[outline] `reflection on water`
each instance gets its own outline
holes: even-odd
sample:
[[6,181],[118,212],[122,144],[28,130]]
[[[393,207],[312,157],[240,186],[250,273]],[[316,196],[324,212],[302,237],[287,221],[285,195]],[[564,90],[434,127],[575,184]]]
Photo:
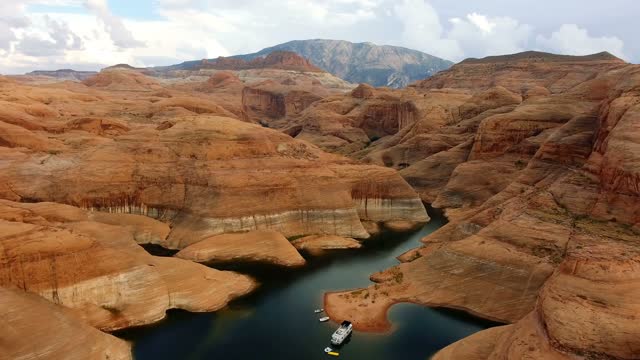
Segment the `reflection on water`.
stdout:
[[[398,263],[395,257],[419,245],[419,239],[444,225],[444,219],[437,214],[430,223],[417,232],[410,234],[387,234],[368,241],[363,249],[337,252],[320,258],[309,258],[309,264],[303,269],[286,270],[270,267],[242,266],[234,269],[255,275],[263,285],[258,291],[249,296],[235,301],[227,308],[215,313],[195,314],[172,310],[166,320],[154,326],[124,331],[118,335],[134,342],[134,352],[137,360],[158,359],[210,359],[223,358],[227,360],[256,359],[299,359],[309,360],[330,358],[323,351],[337,325],[332,323],[318,323],[319,316],[312,311],[321,306],[324,292],[367,286],[369,275]],[[411,304],[399,304],[392,307],[389,314],[395,330],[385,334],[354,333],[350,342],[340,349],[340,358],[369,360],[386,359],[425,359],[448,344],[494,324],[457,312],[433,309]]]

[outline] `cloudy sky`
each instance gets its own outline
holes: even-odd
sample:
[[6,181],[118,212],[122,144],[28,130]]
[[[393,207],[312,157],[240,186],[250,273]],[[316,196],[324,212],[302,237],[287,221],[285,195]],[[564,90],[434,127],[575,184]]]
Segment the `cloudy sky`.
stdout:
[[93,70],[118,63],[127,63],[137,66],[152,66],[173,64],[181,61],[253,52],[265,47],[296,39],[323,38],[406,46],[454,61],[466,58],[517,52],[530,49],[569,54],[588,54],[606,50],[630,62],[640,63],[637,17],[640,12],[640,1],[635,0],[301,0],[0,0],[0,74],[22,73],[36,69],[74,68],[80,70]]

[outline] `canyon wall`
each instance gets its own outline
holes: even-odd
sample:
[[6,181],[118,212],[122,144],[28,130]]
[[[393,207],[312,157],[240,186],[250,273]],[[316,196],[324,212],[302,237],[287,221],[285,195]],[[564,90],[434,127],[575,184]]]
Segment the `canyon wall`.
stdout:
[[402,264],[371,276],[373,284],[367,288],[326,294],[325,301],[327,312],[336,321],[350,318],[356,328],[382,331],[390,328],[385,311],[397,301],[461,309],[481,317],[512,324],[483,331],[448,347],[436,355],[435,359],[539,359],[598,358],[633,359],[639,353],[637,307],[633,296],[640,288],[638,248],[639,230],[637,145],[640,140],[637,124],[639,100],[640,68],[609,56],[547,58],[547,54],[529,53],[461,63],[434,77],[414,85],[404,96],[411,96],[421,112],[419,98],[441,97],[430,111],[431,117],[419,120],[411,127],[351,156],[397,168],[425,201],[445,210],[450,223],[423,239],[424,246],[399,256]]
[[63,308],[37,296],[18,291],[0,287],[0,304],[3,310],[3,315],[0,319],[0,324],[4,330],[0,339],[0,352],[6,359],[50,359],[91,360],[106,359],[123,360],[132,359],[129,345],[124,341],[103,333],[77,319]]
[[[229,72],[207,77],[203,81],[181,78],[150,77],[148,72],[119,65],[80,82],[41,82],[40,77],[26,76],[0,82],[0,248],[0,300],[7,304],[3,319],[24,338],[32,318],[15,312],[24,309],[16,304],[24,296],[26,305],[57,315],[31,327],[39,333],[50,332],[28,349],[12,334],[0,330],[0,348],[17,357],[60,356],[68,350],[70,358],[131,358],[129,345],[101,332],[149,324],[161,320],[170,308],[201,312],[216,311],[234,299],[255,290],[257,283],[246,275],[211,268],[192,261],[217,262],[253,261],[281,266],[301,266],[306,262],[286,237],[331,235],[365,240],[380,225],[406,222],[412,227],[430,220],[418,195],[395,170],[366,164],[325,152],[311,144],[255,123],[253,110],[246,111],[242,103],[242,89],[269,87],[263,83],[242,83],[250,76],[281,75],[284,102],[279,110],[295,114],[336,88],[325,88],[321,80],[331,75],[291,74],[279,69],[262,69],[240,78]],[[154,257],[141,246],[149,243],[180,251],[176,257]],[[295,89],[309,85],[307,94]],[[59,334],[50,330],[59,326]]]
[[136,241],[162,241],[169,232],[168,226],[155,220],[137,215],[92,213],[73,206],[42,202],[31,204],[0,200],[0,227],[4,236],[0,239],[2,251],[0,258],[0,288],[12,288],[38,295],[54,303],[72,309],[75,316],[100,329],[109,331],[152,323],[163,318],[167,309],[180,308],[192,311],[213,311],[225,306],[230,299],[247,293],[257,286],[248,276],[208,268],[185,260],[155,257],[147,253]]

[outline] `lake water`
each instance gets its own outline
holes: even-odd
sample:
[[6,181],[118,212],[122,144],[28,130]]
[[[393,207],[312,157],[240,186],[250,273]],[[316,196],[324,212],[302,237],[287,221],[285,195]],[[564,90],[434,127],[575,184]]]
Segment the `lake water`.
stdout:
[[[397,264],[396,256],[420,245],[419,240],[443,225],[446,221],[440,214],[432,214],[432,221],[420,230],[409,234],[384,234],[375,239],[367,241],[364,249],[335,252],[318,258],[308,258],[309,264],[302,269],[286,270],[253,266],[234,269],[254,275],[263,284],[257,292],[231,303],[227,308],[214,313],[196,314],[179,311],[170,311],[167,319],[153,326],[123,331],[117,335],[134,342],[135,360],[182,359],[186,360],[209,359],[242,360],[251,359],[309,360],[334,358],[324,353],[323,349],[328,346],[331,334],[338,327],[333,322],[319,323],[313,310],[322,306],[324,292],[369,286],[369,275]],[[340,349],[340,359],[358,360],[399,359],[403,360],[426,359],[445,346],[473,333],[487,328],[496,324],[455,311],[429,308],[411,304],[397,304],[390,309],[389,318],[395,327],[392,332],[381,334],[355,332],[348,343]]]

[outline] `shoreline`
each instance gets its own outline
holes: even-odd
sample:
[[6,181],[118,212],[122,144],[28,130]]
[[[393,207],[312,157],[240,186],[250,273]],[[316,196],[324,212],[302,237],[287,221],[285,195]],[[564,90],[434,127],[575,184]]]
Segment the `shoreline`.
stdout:
[[[391,308],[396,305],[403,304],[409,304],[435,310],[455,311],[466,317],[492,323],[492,327],[513,324],[510,322],[489,316],[475,311],[466,307],[451,305],[443,303],[424,303],[407,299],[390,300],[383,305],[375,308],[374,315],[370,317],[371,321],[352,317],[343,319],[338,317],[341,311],[340,306],[328,300],[331,296],[365,290],[370,288],[356,288],[351,290],[326,292],[323,297],[323,305],[326,313],[331,319],[331,321],[337,324],[344,320],[351,321],[354,327],[354,330],[371,333],[388,333],[393,331],[394,325],[389,319],[388,315]],[[369,309],[368,314],[372,314],[373,309]]]

